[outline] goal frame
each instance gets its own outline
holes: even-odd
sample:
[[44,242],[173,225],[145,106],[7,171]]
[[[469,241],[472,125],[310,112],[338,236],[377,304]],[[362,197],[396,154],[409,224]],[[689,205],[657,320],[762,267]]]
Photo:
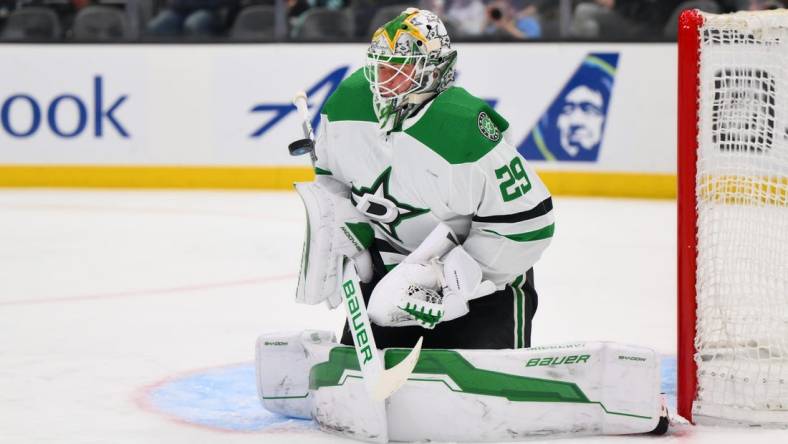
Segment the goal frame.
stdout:
[[693,423],[692,406],[697,393],[697,365],[695,361],[696,310],[697,222],[696,170],[698,143],[698,114],[700,39],[699,30],[703,24],[703,18],[699,10],[685,10],[680,16],[678,34],[678,62],[677,181],[677,240],[678,244],[677,267],[678,286],[677,335],[677,413]]

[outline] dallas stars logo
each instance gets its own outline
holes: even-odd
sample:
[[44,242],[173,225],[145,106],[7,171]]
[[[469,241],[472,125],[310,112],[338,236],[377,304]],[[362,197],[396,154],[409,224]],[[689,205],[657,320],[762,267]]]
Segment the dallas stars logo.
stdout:
[[500,132],[489,116],[484,112],[480,112],[478,119],[478,126],[481,133],[487,138],[494,142],[498,141],[500,138]]
[[411,23],[411,19],[419,13],[418,12],[403,13],[380,28],[377,31],[373,36],[373,41],[378,39],[381,35],[385,37],[390,48],[393,51],[398,40],[401,34],[405,33],[410,35],[426,44],[427,40],[421,33],[418,28]]
[[362,187],[358,189],[353,185],[351,199],[354,205],[370,219],[370,221],[379,227],[387,234],[394,239],[401,241],[396,232],[396,227],[404,220],[427,213],[430,209],[421,209],[400,202],[389,193],[389,183],[391,171],[391,167],[387,167],[378,177],[370,187]]

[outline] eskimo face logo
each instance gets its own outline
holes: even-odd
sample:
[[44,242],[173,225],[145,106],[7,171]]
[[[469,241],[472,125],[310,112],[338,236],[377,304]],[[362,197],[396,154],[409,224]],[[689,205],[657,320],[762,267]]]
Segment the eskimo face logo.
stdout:
[[618,53],[592,53],[587,55],[523,142],[518,146],[518,150],[527,160],[596,162],[603,142],[606,119],[613,89],[619,55]]
[[556,122],[557,127],[559,131],[561,148],[574,158],[583,150],[591,151],[601,143],[603,123],[605,119],[604,110],[604,101],[602,93],[585,85],[580,85],[569,92],[564,99],[564,103]]
[[500,131],[495,125],[490,117],[484,112],[480,112],[478,119],[478,126],[481,133],[487,138],[496,143],[500,138]]

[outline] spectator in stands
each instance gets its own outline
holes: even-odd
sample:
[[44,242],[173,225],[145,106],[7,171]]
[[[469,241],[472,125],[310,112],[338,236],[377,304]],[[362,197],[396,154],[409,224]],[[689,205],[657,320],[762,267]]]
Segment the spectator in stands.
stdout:
[[556,38],[560,36],[560,26],[561,2],[553,0],[520,0],[522,4],[519,9],[521,9],[521,15],[533,16],[539,22],[541,30],[541,38],[550,37]]
[[542,22],[541,11],[549,4],[555,5],[556,2],[549,0],[514,0],[513,4],[516,11],[516,21],[518,28],[524,32],[527,38],[542,38]]
[[487,27],[484,34],[492,37],[508,39],[516,39],[520,40],[524,39],[537,38],[541,37],[541,28],[538,19],[531,15],[531,10],[518,11],[514,6],[510,0],[496,0],[488,5],[486,10],[487,16]]
[[448,6],[446,12],[446,22],[454,26],[457,31],[457,37],[476,37],[482,35],[487,24],[487,15],[486,8],[482,0],[453,0]]
[[288,12],[287,16],[291,27],[296,24],[299,17],[306,11],[310,8],[310,6],[307,0],[287,0],[286,4]]
[[175,36],[179,35],[194,36],[210,36],[215,35],[221,31],[221,10],[234,9],[237,5],[237,1],[233,0],[167,0],[165,7],[161,9],[157,15],[151,19],[147,26],[148,33],[158,36]]

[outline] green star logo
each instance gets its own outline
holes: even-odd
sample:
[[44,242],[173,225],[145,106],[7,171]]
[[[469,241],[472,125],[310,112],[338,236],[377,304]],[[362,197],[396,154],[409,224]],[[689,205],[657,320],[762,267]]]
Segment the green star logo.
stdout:
[[383,28],[387,35],[390,41],[396,41],[397,34],[403,29],[403,24],[406,30],[409,26],[405,22],[410,15],[403,13],[393,19],[384,25]]
[[426,43],[426,39],[419,30],[419,29],[410,22],[410,19],[418,14],[418,12],[413,12],[409,14],[405,13],[401,14],[378,29],[373,36],[373,40],[375,40],[381,35],[385,36],[390,48],[393,50],[402,33],[411,34],[415,39],[420,40]]
[[380,174],[370,187],[352,188],[351,200],[357,208],[369,217],[370,221],[381,229],[392,238],[401,241],[397,234],[396,228],[403,221],[429,212],[429,209],[418,208],[398,201],[389,191],[389,183],[392,167],[388,167]]

